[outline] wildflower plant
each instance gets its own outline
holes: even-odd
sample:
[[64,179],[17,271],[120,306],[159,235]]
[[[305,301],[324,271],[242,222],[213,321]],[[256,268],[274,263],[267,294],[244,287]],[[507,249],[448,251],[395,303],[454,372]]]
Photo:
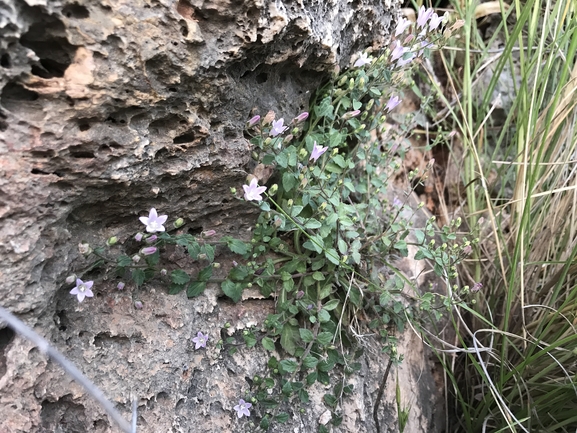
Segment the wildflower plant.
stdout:
[[[333,412],[333,424],[338,425],[341,419],[339,402],[354,390],[347,377],[360,369],[358,358],[362,353],[349,329],[362,329],[381,339],[384,352],[397,361],[403,359],[396,349],[393,328],[404,330],[407,319],[416,320],[417,311],[441,311],[436,307],[449,308],[453,300],[436,298],[430,293],[420,294],[415,284],[390,264],[395,258],[408,256],[410,243],[418,249],[415,258],[433,262],[435,273],[450,283],[456,276],[455,269],[470,242],[465,239],[461,246],[455,234],[460,222],[455,221],[441,232],[442,243],[437,246],[432,238],[436,235],[433,217],[420,229],[413,228],[411,219],[415,211],[406,205],[406,196],[389,203],[386,195],[392,175],[401,167],[399,143],[403,137],[391,135],[383,142],[383,127],[389,115],[402,101],[403,88],[411,84],[411,72],[432,49],[444,41],[441,31],[449,17],[437,18],[432,11],[424,10],[416,24],[404,20],[399,22],[392,47],[381,53],[360,53],[352,68],[332,77],[312,98],[310,112],[300,113],[287,124],[273,112],[253,117],[246,123],[255,164],[272,168],[273,176],[268,182],[249,174],[241,195],[233,189],[236,198],[259,208],[260,213],[249,241],[224,236],[219,239],[213,229],[196,236],[164,227],[169,218],[153,209],[140,219],[146,233],[139,232],[130,242],[140,245],[132,251],[110,258],[106,249],[116,248],[117,241],[94,249],[84,242],[80,247],[85,256],[93,255],[101,262],[112,262],[123,281],[131,280],[137,288],[153,278],[169,276],[168,294],[184,292],[191,298],[201,295],[209,283],[218,283],[225,295],[235,302],[240,302],[244,288],[257,286],[263,296],[276,298],[276,312],[268,317],[259,329],[246,330],[241,337],[247,348],[260,344],[266,351],[275,352],[281,349],[286,358],[271,356],[261,375],[254,377],[250,392],[252,404],[241,400],[234,408],[238,417],[249,416],[251,407],[260,419],[260,428],[265,431],[273,421],[286,422],[295,403],[306,404],[310,399],[306,388],[316,382],[334,385],[323,401]],[[170,245],[182,246],[199,266],[199,270],[175,269],[169,272],[159,256]],[[215,259],[217,245],[224,245],[239,257],[224,278]],[[424,173],[410,172],[408,178],[416,185],[432,170],[430,163]],[[217,344],[234,352],[238,346],[237,335]],[[207,336],[200,332],[192,339],[197,349],[206,347]],[[410,285],[420,302],[419,309],[402,291]],[[359,323],[357,312],[364,310],[369,322]],[[178,218],[173,224],[176,230],[185,222]],[[412,29],[420,33],[406,35]]]

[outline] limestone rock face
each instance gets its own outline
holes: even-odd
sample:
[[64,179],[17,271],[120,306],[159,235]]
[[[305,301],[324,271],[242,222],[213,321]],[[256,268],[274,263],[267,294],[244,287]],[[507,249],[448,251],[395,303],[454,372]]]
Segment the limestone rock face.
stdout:
[[[240,188],[250,170],[250,149],[243,135],[244,124],[252,115],[272,110],[288,119],[307,109],[311,92],[336,69],[349,65],[351,55],[369,46],[381,46],[389,32],[393,5],[379,0],[75,0],[4,0],[0,5],[0,287],[0,304],[19,315],[76,363],[129,417],[130,395],[139,396],[139,432],[197,432],[254,431],[248,422],[239,422],[231,411],[248,388],[248,381],[266,362],[266,353],[240,350],[233,358],[224,356],[215,348],[224,324],[230,322],[232,331],[258,325],[274,307],[272,300],[252,301],[235,306],[218,299],[216,288],[191,301],[179,296],[167,296],[164,287],[150,287],[138,295],[145,307],[135,311],[130,287],[120,293],[104,274],[93,273],[96,297],[78,305],[63,280],[72,272],[83,273],[87,264],[78,253],[78,242],[98,243],[115,234],[123,243],[138,227],[138,216],[155,207],[173,218],[184,217],[191,234],[212,228],[220,234],[244,235],[254,223],[254,209],[230,196],[230,187]],[[5,432],[116,432],[105,413],[61,369],[6,327],[0,331],[0,431]],[[366,359],[357,394],[337,431],[373,431],[372,404],[384,366],[383,355],[375,353],[372,368]],[[310,411],[292,413],[290,424],[275,431],[315,431],[323,411],[321,390]],[[207,351],[194,351],[189,340],[201,329],[211,338]],[[419,383],[425,395],[434,394],[434,381]],[[427,412],[419,422],[428,431],[434,416]]]

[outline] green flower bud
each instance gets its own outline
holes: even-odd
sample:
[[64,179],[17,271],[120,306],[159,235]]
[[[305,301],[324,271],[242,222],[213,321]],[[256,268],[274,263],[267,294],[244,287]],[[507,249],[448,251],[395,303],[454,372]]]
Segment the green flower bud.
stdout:
[[271,137],[267,137],[269,138],[265,139],[264,144],[266,146],[270,145],[272,141],[272,138]]
[[277,184],[273,184],[270,188],[268,193],[270,196],[274,196],[278,190],[278,186]]
[[299,152],[299,158],[300,160],[304,160],[307,157],[308,153],[306,150],[307,149],[302,148]]
[[217,262],[215,262],[212,264],[213,268],[216,268],[217,269],[221,267],[221,264]]
[[371,99],[366,105],[365,109],[368,110],[369,110],[373,107],[374,101],[374,99]]
[[364,77],[361,77],[359,81],[359,87],[362,87],[360,88],[364,87],[365,83],[365,81]]
[[355,82],[353,78],[351,78],[349,82],[349,90],[350,90],[354,89],[355,85]]
[[230,191],[232,194],[236,194],[237,191],[236,188],[232,187],[231,186]]
[[334,148],[332,154],[332,156],[334,156],[338,154],[339,152],[338,148]]
[[339,80],[338,85],[339,87],[344,86],[347,81],[347,76],[344,76]]
[[365,112],[363,112],[360,118],[361,121],[363,121],[367,118],[368,114],[366,110]]
[[257,152],[255,151],[253,151],[251,155],[254,160],[258,161],[259,156]]
[[173,224],[176,229],[177,227],[177,229],[183,226],[184,225],[184,221],[183,218],[178,218]]
[[293,203],[293,199],[289,199],[287,202],[287,207],[289,207],[289,208],[293,206],[294,202]]
[[106,243],[108,246],[112,246],[116,244],[118,242],[118,238],[115,236],[111,236],[106,242]]

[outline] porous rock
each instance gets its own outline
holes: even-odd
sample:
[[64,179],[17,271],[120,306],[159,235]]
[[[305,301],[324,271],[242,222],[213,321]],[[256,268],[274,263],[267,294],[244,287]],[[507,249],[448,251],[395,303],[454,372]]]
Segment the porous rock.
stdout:
[[[377,0],[292,0],[104,0],[94,1],[6,0],[0,7],[0,304],[19,315],[77,364],[129,418],[131,396],[139,396],[138,432],[252,431],[249,423],[237,420],[232,409],[248,388],[247,380],[265,366],[267,355],[263,351],[242,349],[232,358],[223,355],[215,346],[225,322],[231,323],[234,331],[261,324],[265,314],[275,307],[271,300],[252,300],[235,306],[219,298],[215,287],[190,302],[183,296],[168,296],[161,285],[136,293],[129,287],[121,293],[104,273],[88,274],[95,282],[95,297],[78,304],[63,280],[72,272],[81,273],[87,264],[76,249],[79,242],[99,243],[115,234],[123,243],[138,227],[138,218],[153,206],[174,218],[183,217],[191,234],[206,229],[243,236],[254,223],[254,208],[232,197],[230,187],[240,188],[250,170],[248,142],[243,135],[243,124],[254,114],[272,110],[288,119],[306,109],[311,92],[336,69],[348,66],[351,55],[369,46],[381,46],[390,30],[393,5]],[[5,328],[0,330],[0,430],[4,432],[116,432],[102,409],[56,365],[27,342]],[[367,358],[342,425],[333,431],[373,431],[371,412],[385,355],[375,352]],[[295,410],[288,425],[275,431],[314,431],[323,412],[322,391],[304,414]],[[206,350],[195,351],[190,340],[199,329],[211,336]],[[432,425],[430,409],[417,424]],[[135,296],[145,304],[142,310],[133,309]],[[434,382],[418,385],[431,395]]]

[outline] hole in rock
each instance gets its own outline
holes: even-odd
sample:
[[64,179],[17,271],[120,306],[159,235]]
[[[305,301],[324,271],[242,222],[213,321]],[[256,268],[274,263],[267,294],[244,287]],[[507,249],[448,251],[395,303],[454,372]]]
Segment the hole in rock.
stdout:
[[74,46],[69,43],[65,36],[65,27],[61,22],[49,16],[44,16],[42,22],[35,23],[29,29],[20,39],[20,43],[24,46],[33,50],[40,59],[40,65],[34,65],[32,68],[32,73],[43,78],[63,77],[65,71],[71,63],[76,50]]
[[0,66],[4,68],[11,68],[11,62],[10,57],[8,53],[5,53],[0,56]]
[[195,138],[195,134],[193,132],[190,132],[183,134],[174,138],[173,141],[174,144],[180,144],[193,142]]
[[29,90],[25,88],[19,84],[13,83],[9,83],[2,89],[2,93],[1,97],[3,106],[5,100],[20,101],[36,101],[40,95],[37,93]]
[[78,126],[80,131],[86,131],[90,129],[90,124],[86,123],[80,123]]
[[255,78],[257,84],[262,84],[266,82],[268,78],[268,74],[266,73],[259,73]]
[[[41,406],[41,424],[45,431],[55,432],[60,431],[72,433],[79,433],[85,431],[86,416],[84,406],[74,403],[71,394],[67,394],[56,401],[43,400]],[[66,426],[65,430],[61,430],[62,426]]]
[[181,26],[180,33],[181,31],[181,33],[184,37],[188,36],[188,28],[185,26]]
[[43,171],[37,168],[33,168],[31,171],[31,174],[45,175],[49,175],[50,173]]
[[88,18],[90,14],[87,8],[77,3],[67,4],[62,10],[62,13],[68,18],[72,18],[83,19]]
[[94,152],[82,146],[72,146],[69,148],[70,154],[70,156],[74,158],[89,159],[95,158]]
[[57,313],[57,320],[55,317],[55,322],[58,326],[59,331],[66,331],[69,325],[69,320],[64,310],[62,310]]
[[15,336],[15,332],[10,328],[7,327],[0,329],[0,379],[4,376],[6,372],[6,350],[7,346],[11,343]]

